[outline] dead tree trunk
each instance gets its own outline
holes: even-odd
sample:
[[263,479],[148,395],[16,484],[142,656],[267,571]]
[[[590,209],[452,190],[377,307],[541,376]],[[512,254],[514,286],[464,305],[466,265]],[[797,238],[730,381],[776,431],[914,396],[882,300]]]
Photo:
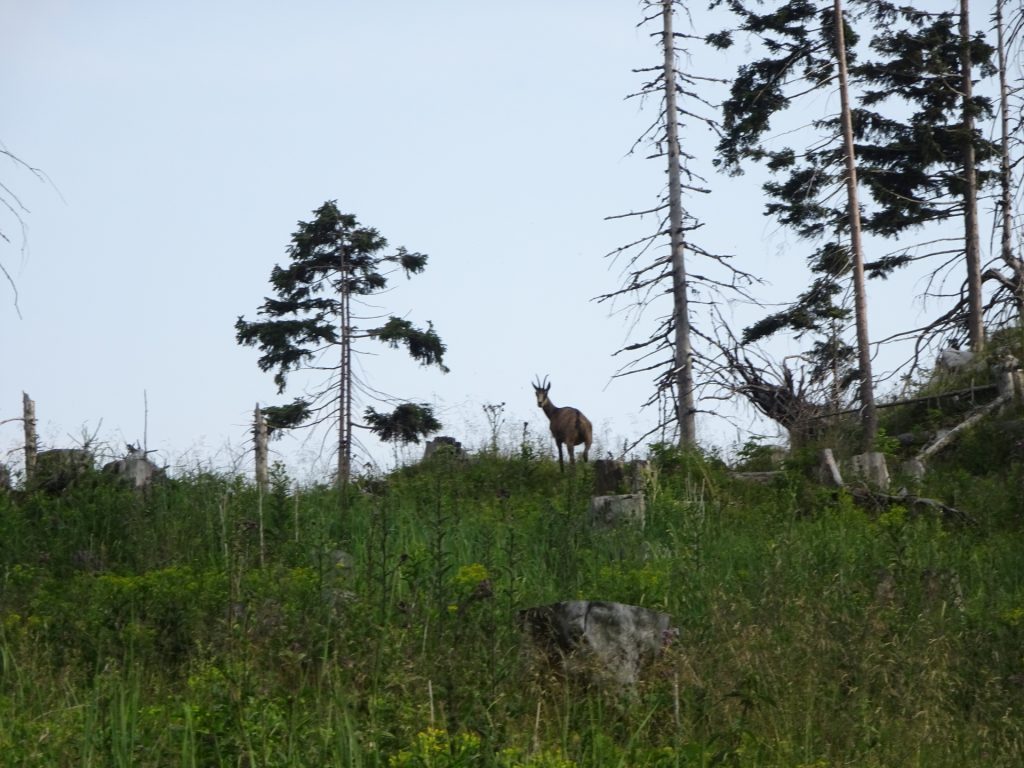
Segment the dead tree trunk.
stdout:
[[[348,280],[349,266],[346,259],[347,251],[343,248],[341,270],[342,275],[340,300],[341,306],[340,328],[341,334],[341,354],[339,375],[338,414],[338,459],[336,485],[342,489],[347,487],[351,472],[352,440],[353,373],[351,367],[352,326],[351,321],[351,294]],[[346,495],[342,493],[342,504]]]
[[1024,319],[1024,262],[1013,253],[1013,171],[1010,154],[1011,135],[1007,53],[1003,7],[1006,0],[997,0],[995,16],[999,78],[1000,126],[1000,249],[1001,259],[1011,273],[1004,278],[997,275],[996,279],[1003,283],[1011,293],[1016,307],[1019,321]]
[[838,65],[842,126],[844,141],[847,176],[846,180],[853,274],[856,331],[859,356],[862,435],[862,447],[865,452],[873,450],[878,428],[877,412],[874,400],[872,366],[868,328],[864,262],[861,240],[861,229],[857,189],[857,171],[853,137],[851,110],[849,100],[844,25],[841,0],[834,0],[834,10],[836,30],[836,53]]
[[662,40],[664,54],[663,75],[665,94],[665,115],[668,150],[669,210],[672,283],[674,310],[673,314],[675,337],[674,366],[674,380],[676,392],[676,415],[679,427],[679,444],[681,448],[693,448],[696,444],[695,412],[693,391],[694,387],[693,377],[687,283],[684,252],[680,170],[680,151],[678,135],[678,114],[676,98],[677,79],[675,69],[675,54],[673,28],[673,0],[662,0],[663,31]]
[[975,129],[972,82],[971,77],[972,64],[969,13],[969,0],[960,0],[960,16],[959,25],[962,86],[963,163],[965,188],[964,202],[965,250],[967,267],[968,321],[968,334],[971,350],[977,353],[982,351],[985,343],[983,319],[980,243],[978,224],[977,181],[974,140]]
[[25,468],[25,486],[30,488],[35,477],[38,450],[37,426],[34,401],[29,397],[27,393],[23,393],[23,409]]
[[1013,395],[1012,390],[1007,394],[1001,394],[994,400],[976,409],[963,421],[931,442],[920,451],[915,458],[922,463],[953,442],[960,434],[979,422],[986,416],[1006,404],[1012,401]]
[[268,433],[266,420],[258,403],[255,408],[253,429],[255,461],[255,476],[257,487],[261,493],[266,494],[269,488],[268,457]]

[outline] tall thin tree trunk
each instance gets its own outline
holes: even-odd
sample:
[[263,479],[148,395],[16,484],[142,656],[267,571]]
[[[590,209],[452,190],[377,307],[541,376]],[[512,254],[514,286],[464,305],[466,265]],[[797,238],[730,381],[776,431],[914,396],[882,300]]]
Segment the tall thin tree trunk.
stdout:
[[1002,261],[1011,272],[1010,279],[1014,287],[1013,296],[1017,308],[1018,322],[1024,322],[1024,263],[1014,255],[1013,248],[1012,196],[1013,192],[1010,146],[1009,87],[1007,77],[1006,47],[1003,10],[1005,0],[997,0],[995,15],[999,77],[1000,103],[1000,178],[1001,240],[1000,251]]
[[23,415],[24,437],[25,471],[25,487],[31,487],[35,476],[38,450],[38,440],[36,426],[35,403],[27,394],[23,392]]
[[849,96],[844,27],[841,0],[834,0],[834,9],[836,32],[836,53],[838,65],[842,128],[843,132],[851,248],[853,260],[853,278],[856,332],[859,356],[862,435],[862,449],[866,452],[874,450],[878,426],[877,413],[874,398],[872,366],[868,328],[866,292],[857,185],[857,171]]
[[350,480],[352,436],[352,389],[351,346],[352,342],[350,308],[350,292],[344,253],[342,259],[341,320],[341,355],[339,376],[338,455],[337,486],[343,490]]
[[253,435],[254,439],[255,478],[257,487],[261,494],[266,494],[269,488],[268,457],[268,433],[266,420],[261,409],[257,403],[254,413]]
[[831,370],[830,407],[833,414],[838,414],[842,406],[841,401],[842,393],[839,354],[839,337],[840,331],[838,319],[833,318],[830,323],[830,336],[829,340],[830,350]]
[[974,141],[975,124],[972,105],[973,91],[971,78],[972,66],[969,9],[969,0],[960,0],[959,34],[961,47],[962,99],[962,122],[964,135],[963,158],[965,190],[964,203],[965,248],[967,265],[968,318],[968,336],[971,350],[977,353],[982,351],[985,343],[982,310],[980,239],[978,226],[977,181]]
[[696,436],[690,327],[687,290],[688,286],[685,266],[680,173],[680,150],[678,136],[678,113],[676,99],[675,57],[673,27],[673,0],[662,0],[664,61],[663,70],[665,93],[665,120],[668,150],[669,212],[675,336],[674,379],[676,394],[676,418],[679,425],[679,447],[692,449],[696,444]]
[[255,469],[257,493],[257,506],[259,545],[259,562],[262,569],[265,565],[265,536],[264,499],[269,488],[268,475],[268,435],[266,422],[258,403],[255,408],[254,416]]

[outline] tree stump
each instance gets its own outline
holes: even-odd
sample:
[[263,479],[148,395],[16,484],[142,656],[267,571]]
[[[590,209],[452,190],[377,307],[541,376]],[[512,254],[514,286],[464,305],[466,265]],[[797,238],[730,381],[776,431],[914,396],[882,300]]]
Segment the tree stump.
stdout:
[[926,467],[923,461],[917,458],[912,458],[903,462],[902,466],[902,470],[905,475],[915,481],[922,481],[926,472]]
[[437,455],[446,454],[452,457],[460,457],[462,454],[462,444],[453,437],[447,436],[439,436],[428,441],[427,442],[424,450],[423,461],[426,461]]
[[593,462],[594,472],[594,494],[600,496],[619,493],[625,490],[625,475],[623,462],[609,459],[598,459]]
[[849,467],[851,475],[865,482],[871,487],[884,491],[888,489],[890,481],[885,455],[880,452],[867,452],[851,457]]
[[826,448],[821,450],[819,456],[818,479],[824,485],[836,488],[842,487],[844,483],[842,476],[833,454],[832,449]]
[[594,470],[594,495],[599,496],[621,494],[631,494],[642,493],[645,487],[648,462],[644,460],[632,460],[628,462],[609,459],[598,459],[593,462]]

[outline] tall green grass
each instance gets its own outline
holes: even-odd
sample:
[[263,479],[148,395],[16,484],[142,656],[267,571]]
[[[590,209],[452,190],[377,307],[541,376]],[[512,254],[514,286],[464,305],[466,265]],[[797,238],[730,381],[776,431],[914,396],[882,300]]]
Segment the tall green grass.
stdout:
[[[645,529],[596,530],[585,524],[591,484],[588,466],[562,476],[553,462],[488,454],[466,460],[445,459],[397,471],[380,483],[353,486],[345,498],[329,487],[293,488],[279,469],[272,491],[262,498],[247,481],[203,473],[170,481],[144,498],[95,477],[60,496],[0,496],[0,762],[8,765],[159,766],[943,766],[1024,764],[1024,545],[1017,465],[996,478],[964,472],[937,481],[979,524],[962,527],[895,509],[865,513],[845,495],[819,491],[793,473],[756,489],[736,485],[710,463],[668,451],[658,456]],[[535,662],[520,638],[515,612],[529,606],[576,598],[624,601],[671,613],[681,635],[633,691],[586,688]]]

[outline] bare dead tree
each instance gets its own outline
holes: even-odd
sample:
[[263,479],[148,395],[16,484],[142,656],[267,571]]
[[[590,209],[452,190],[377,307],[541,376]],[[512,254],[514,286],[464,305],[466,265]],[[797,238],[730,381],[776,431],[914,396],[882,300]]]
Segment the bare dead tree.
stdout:
[[740,342],[725,322],[714,323],[715,333],[701,337],[706,347],[715,351],[714,364],[707,367],[707,376],[703,384],[702,400],[730,401],[741,396],[758,412],[786,430],[793,448],[802,446],[820,429],[822,418],[841,409],[845,401],[841,399],[841,392],[849,388],[853,380],[849,379],[840,384],[831,381],[832,372],[817,369],[798,355],[778,362],[756,344]]
[[978,184],[974,143],[971,138],[975,131],[973,100],[971,37],[969,10],[969,0],[960,0],[960,16],[959,20],[961,69],[963,73],[961,91],[963,107],[963,131],[965,138],[963,143],[965,252],[967,271],[968,334],[972,351],[979,352],[984,348],[985,338],[982,311],[980,240],[978,222]]
[[[655,428],[640,438],[639,442],[671,425],[675,428],[677,445],[684,448],[696,447],[696,378],[708,357],[693,347],[695,306],[728,289],[751,301],[744,289],[756,279],[733,265],[729,257],[704,250],[688,236],[702,226],[683,206],[684,194],[708,194],[707,181],[690,167],[695,157],[684,150],[682,136],[689,120],[716,130],[716,120],[700,112],[714,113],[713,103],[701,92],[721,81],[688,72],[678,65],[683,52],[678,46],[684,38],[697,42],[700,38],[675,32],[673,23],[677,9],[686,10],[682,0],[644,0],[645,17],[639,25],[659,23],[659,31],[651,35],[658,40],[662,56],[659,66],[634,70],[650,78],[628,99],[658,99],[660,106],[658,119],[635,141],[630,153],[645,145],[653,149],[648,158],[667,162],[667,187],[654,207],[609,217],[613,219],[654,216],[658,223],[653,233],[625,245],[605,255],[614,260],[624,259],[621,288],[594,298],[599,302],[625,302],[635,330],[647,310],[668,296],[672,306],[657,318],[655,327],[644,340],[624,346],[618,353],[633,356],[617,370],[616,376],[646,373],[655,375],[655,392],[643,405],[647,406],[671,400]],[[716,267],[720,275],[701,274],[692,269],[696,260]]]
[[269,490],[268,455],[268,428],[266,419],[258,403],[254,410],[253,437],[254,441],[255,475],[256,485],[264,495]]
[[35,474],[38,452],[38,442],[37,427],[34,402],[27,393],[23,393],[24,452],[25,456],[25,476],[26,486],[31,486]]
[[[1018,321],[1024,317],[1024,263],[1018,254],[1020,245],[1015,246],[1014,203],[1014,190],[1020,191],[1015,179],[1016,166],[1022,161],[1019,152],[1021,144],[1020,136],[1024,123],[1024,113],[1020,108],[1020,88],[1011,88],[1009,78],[1010,62],[1015,60],[1019,71],[1020,65],[1022,31],[1024,31],[1024,3],[1019,4],[1017,10],[1007,18],[1004,13],[1005,0],[997,0],[993,20],[996,33],[999,87],[999,198],[997,206],[998,220],[997,226],[1000,236],[999,259],[1003,269],[990,265],[982,274],[982,280],[997,284],[997,292],[1006,296],[1013,307]],[[1011,120],[1012,109],[1011,105],[1014,95],[1017,107],[1015,120]],[[1018,157],[1014,157],[1016,148]]]
[[[13,220],[13,227],[19,231],[20,251],[24,257],[28,241],[28,230],[26,218],[30,211],[8,183],[0,182],[0,208],[6,209],[7,213]],[[16,170],[26,171],[40,181],[49,182],[43,171],[30,165],[0,144],[0,155],[15,166]],[[1,261],[0,272],[8,283],[12,292],[14,307],[20,318],[19,296],[17,285],[11,273]],[[13,245],[11,237],[8,233],[10,226],[0,219],[0,240]]]

